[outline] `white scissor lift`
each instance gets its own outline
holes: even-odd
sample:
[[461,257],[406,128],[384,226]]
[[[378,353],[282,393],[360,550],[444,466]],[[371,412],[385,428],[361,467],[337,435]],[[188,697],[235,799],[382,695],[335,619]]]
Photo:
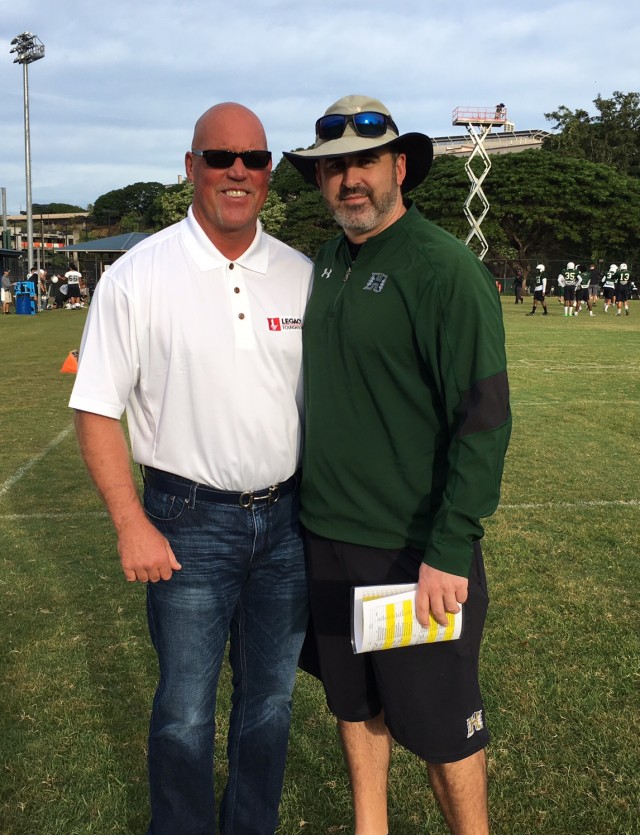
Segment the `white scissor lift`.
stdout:
[[[491,167],[491,162],[484,146],[485,139],[493,127],[502,127],[504,131],[514,132],[515,125],[508,120],[506,107],[503,103],[491,108],[458,107],[453,112],[452,122],[454,126],[462,125],[466,127],[474,147],[465,164],[465,168],[472,185],[463,208],[471,229],[465,241],[468,246],[475,237],[480,247],[478,257],[482,260],[489,248],[485,237],[481,229],[481,225],[489,210],[489,203],[482,189],[482,184]],[[471,205],[476,196],[483,206],[480,215],[476,218],[471,209]],[[472,163],[477,156],[482,160],[484,167],[479,175],[473,170]]]

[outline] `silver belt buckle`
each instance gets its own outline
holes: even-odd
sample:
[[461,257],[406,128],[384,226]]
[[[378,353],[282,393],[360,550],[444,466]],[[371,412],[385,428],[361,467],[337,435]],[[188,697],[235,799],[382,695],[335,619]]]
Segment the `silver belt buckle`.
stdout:
[[267,493],[262,495],[257,495],[252,491],[245,491],[240,495],[239,502],[240,507],[247,509],[251,509],[256,501],[267,501],[269,505],[275,504],[279,499],[279,484],[276,484],[269,487]]
[[251,509],[253,505],[254,499],[254,495],[252,491],[244,491],[240,496],[239,500],[239,504],[241,508],[247,509]]

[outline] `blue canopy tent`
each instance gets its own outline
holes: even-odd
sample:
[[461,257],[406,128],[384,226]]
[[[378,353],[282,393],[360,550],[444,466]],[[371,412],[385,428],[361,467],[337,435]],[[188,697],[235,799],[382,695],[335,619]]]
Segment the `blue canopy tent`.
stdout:
[[94,268],[93,282],[90,278],[88,284],[92,287],[104,270],[106,264],[110,264],[118,257],[149,236],[152,233],[130,232],[71,245],[58,249],[57,252],[94,254]]
[[131,233],[125,233],[110,237],[97,239],[67,246],[59,249],[58,252],[78,252],[101,253],[122,253],[129,250],[138,243],[148,237],[150,233],[133,232]]

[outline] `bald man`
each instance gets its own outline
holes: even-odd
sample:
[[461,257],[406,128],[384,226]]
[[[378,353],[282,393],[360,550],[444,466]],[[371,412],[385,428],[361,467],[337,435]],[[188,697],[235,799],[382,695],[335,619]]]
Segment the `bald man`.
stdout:
[[[254,113],[237,103],[223,103],[208,109],[195,124],[192,146],[185,156],[186,175],[195,188],[187,218],[143,241],[110,267],[97,285],[82,342],[78,374],[71,399],[82,455],[113,520],[125,579],[146,584],[149,631],[158,656],[160,677],[152,708],[148,755],[151,807],[150,835],[202,835],[217,832],[213,778],[216,690],[228,640],[233,686],[228,743],[229,777],[220,805],[219,826],[224,835],[267,835],[277,828],[297,659],[308,620],[306,574],[298,520],[298,498],[302,400],[301,329],[313,269],[307,258],[264,233],[257,217],[267,196],[271,162],[263,126]],[[144,496],[139,500],[120,419],[126,408],[133,460],[143,468]]]

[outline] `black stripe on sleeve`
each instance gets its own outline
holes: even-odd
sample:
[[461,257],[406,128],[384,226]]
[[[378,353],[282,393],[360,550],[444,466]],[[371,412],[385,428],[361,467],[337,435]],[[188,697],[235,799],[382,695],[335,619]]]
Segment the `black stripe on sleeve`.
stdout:
[[506,370],[478,381],[471,386],[463,395],[460,410],[460,417],[461,423],[455,436],[460,437],[492,430],[504,424],[509,416],[509,393],[508,380]]

